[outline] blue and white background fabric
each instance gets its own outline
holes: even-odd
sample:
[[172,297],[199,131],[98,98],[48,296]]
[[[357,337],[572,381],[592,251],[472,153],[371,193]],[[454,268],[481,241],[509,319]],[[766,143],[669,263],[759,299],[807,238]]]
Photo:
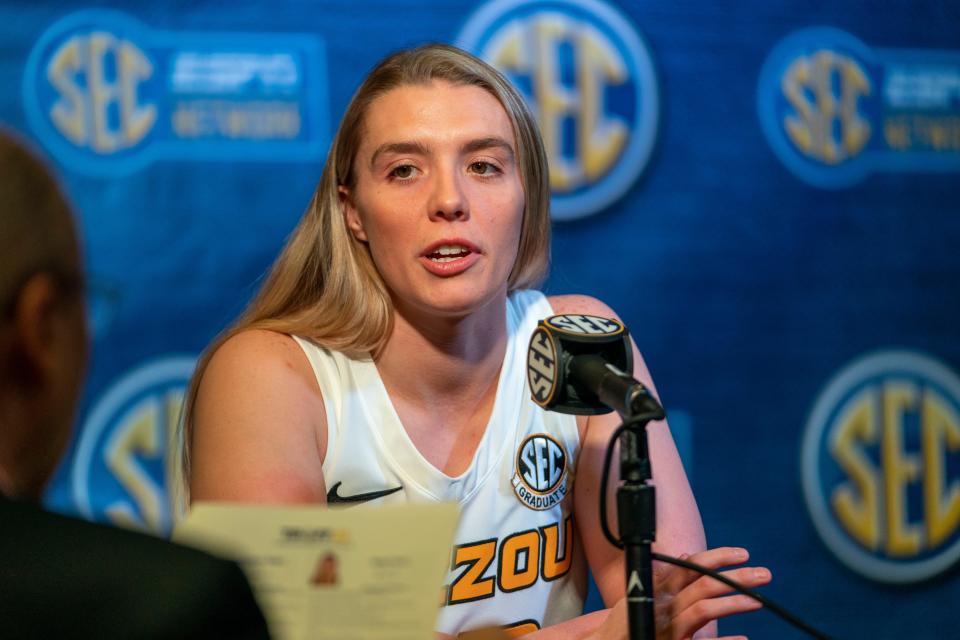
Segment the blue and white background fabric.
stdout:
[[[629,326],[658,384],[701,507],[710,545],[743,544],[776,575],[766,592],[838,637],[943,637],[953,630],[960,548],[960,249],[960,5],[942,0],[876,3],[577,0],[493,0],[467,5],[430,0],[266,3],[37,2],[0,4],[0,118],[50,157],[80,215],[89,273],[94,350],[75,437],[48,495],[50,506],[85,517],[165,534],[170,529],[168,441],[196,355],[242,308],[309,201],[330,137],[354,88],[377,60],[397,49],[432,41],[455,43],[489,59],[511,77],[536,110],[550,156],[554,202],[554,258],[548,293],[589,293],[611,304]],[[761,638],[801,637],[767,613],[754,613],[724,627]]]

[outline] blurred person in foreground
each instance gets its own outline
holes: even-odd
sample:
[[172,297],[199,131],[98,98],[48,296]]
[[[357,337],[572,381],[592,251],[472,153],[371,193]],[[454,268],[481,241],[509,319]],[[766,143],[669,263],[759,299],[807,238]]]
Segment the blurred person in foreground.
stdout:
[[0,128],[0,421],[0,634],[5,638],[268,638],[267,628],[244,575],[236,564],[145,535],[100,525],[44,511],[40,505],[41,495],[68,442],[88,357],[89,341],[85,312],[84,279],[77,231],[68,205],[52,175],[7,131]]

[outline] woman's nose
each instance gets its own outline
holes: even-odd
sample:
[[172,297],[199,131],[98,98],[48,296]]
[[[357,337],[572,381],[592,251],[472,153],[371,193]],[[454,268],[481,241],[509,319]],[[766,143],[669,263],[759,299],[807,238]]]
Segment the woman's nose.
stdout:
[[429,206],[429,214],[432,219],[457,220],[469,217],[469,205],[462,182],[464,178],[454,170],[437,172],[434,187]]

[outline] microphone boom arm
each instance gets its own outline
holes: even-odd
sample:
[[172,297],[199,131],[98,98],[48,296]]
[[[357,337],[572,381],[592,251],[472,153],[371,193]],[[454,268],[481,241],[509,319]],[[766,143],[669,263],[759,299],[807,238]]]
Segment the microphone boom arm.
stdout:
[[599,401],[615,410],[625,419],[662,420],[665,416],[664,410],[656,399],[644,385],[597,354],[571,355],[568,369],[575,380],[589,381],[589,391],[595,395]]

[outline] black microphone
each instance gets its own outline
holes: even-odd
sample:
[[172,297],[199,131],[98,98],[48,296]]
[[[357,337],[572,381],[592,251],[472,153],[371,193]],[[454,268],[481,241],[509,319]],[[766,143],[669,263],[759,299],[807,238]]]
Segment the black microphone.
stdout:
[[528,381],[533,401],[545,409],[565,413],[584,415],[603,414],[615,410],[625,417],[643,417],[650,420],[663,419],[665,414],[661,406],[646,387],[626,372],[632,371],[632,352],[628,331],[619,320],[588,315],[567,314],[552,316],[540,321],[531,338],[528,354]]

